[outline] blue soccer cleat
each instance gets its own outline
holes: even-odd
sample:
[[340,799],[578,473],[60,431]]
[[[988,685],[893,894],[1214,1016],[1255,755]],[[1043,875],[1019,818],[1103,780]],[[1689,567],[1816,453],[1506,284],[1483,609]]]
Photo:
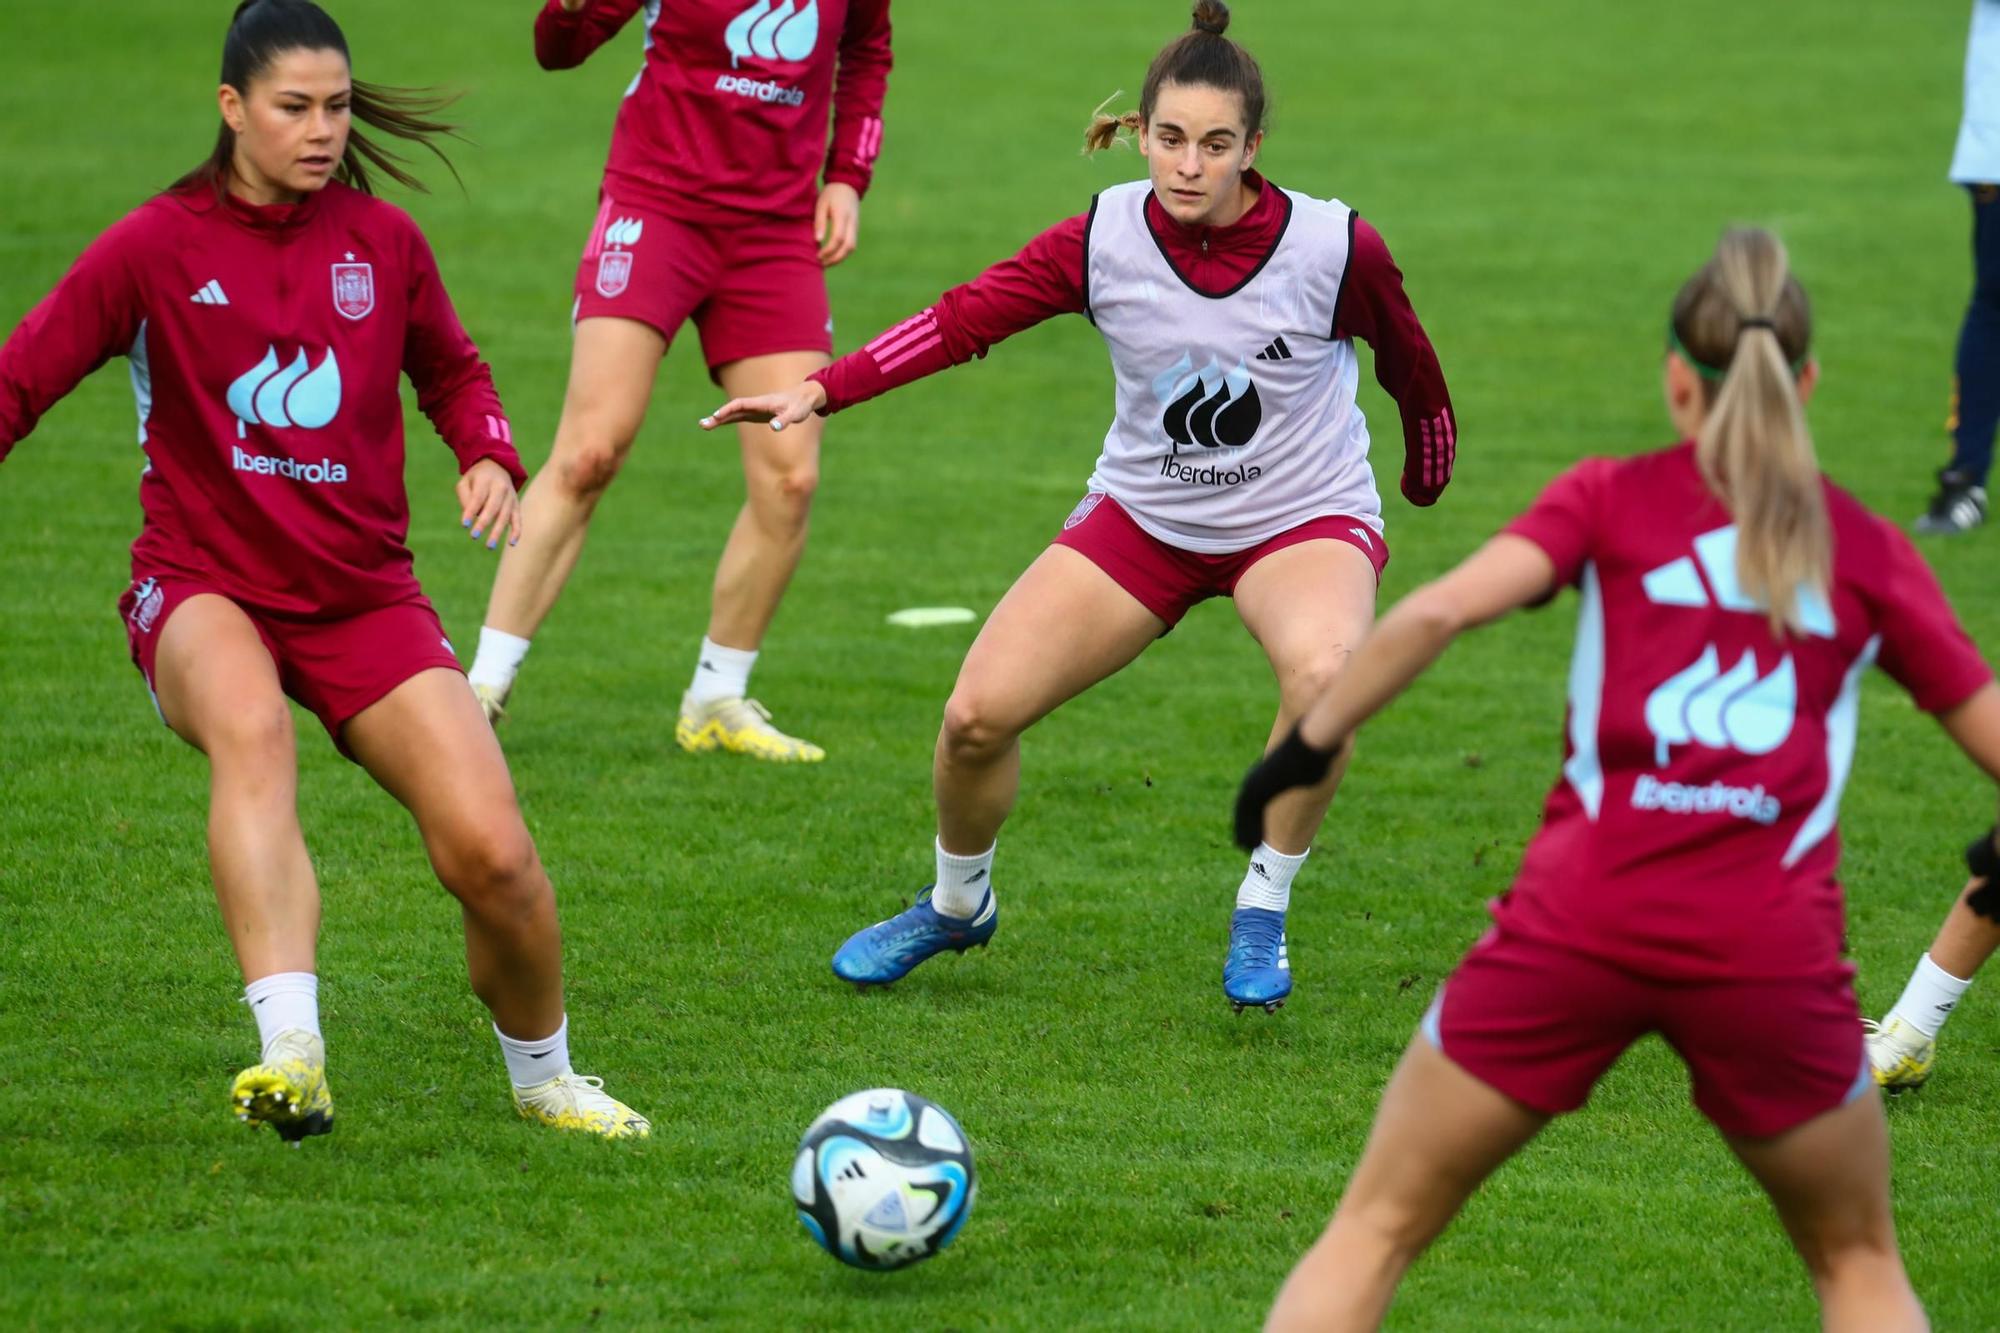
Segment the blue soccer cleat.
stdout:
[[910,908],[852,935],[835,954],[831,963],[835,974],[860,986],[885,985],[900,979],[925,960],[948,949],[963,954],[969,947],[986,947],[997,927],[997,906],[990,888],[974,916],[968,920],[944,915],[931,906],[933,886],[925,885]]
[[1229,952],[1223,970],[1223,990],[1234,1011],[1240,1014],[1246,1007],[1261,1007],[1267,1012],[1275,1012],[1291,993],[1292,985],[1285,931],[1285,913],[1261,908],[1239,908],[1232,914]]

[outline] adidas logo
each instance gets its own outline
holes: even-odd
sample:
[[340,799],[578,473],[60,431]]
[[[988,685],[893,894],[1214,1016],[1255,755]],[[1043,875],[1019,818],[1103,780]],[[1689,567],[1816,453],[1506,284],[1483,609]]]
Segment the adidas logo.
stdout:
[[211,279],[206,283],[189,298],[193,303],[210,305],[225,306],[231,304],[218,281]]
[[632,218],[617,218],[609,225],[604,236],[604,242],[607,246],[618,247],[635,247],[643,233],[643,220]]
[[[1768,608],[1742,590],[1737,574],[1737,528],[1732,524],[1694,538],[1695,557],[1681,556],[1643,574],[1641,582],[1648,600],[1657,605],[1696,607],[1716,606],[1732,612],[1760,613]],[[1827,600],[1816,590],[1802,587],[1798,592],[1798,609],[1807,635],[1830,639],[1836,636],[1836,622]]]
[[1293,355],[1281,336],[1268,345],[1265,349],[1258,353],[1254,359],[1270,361],[1277,361],[1292,359]]

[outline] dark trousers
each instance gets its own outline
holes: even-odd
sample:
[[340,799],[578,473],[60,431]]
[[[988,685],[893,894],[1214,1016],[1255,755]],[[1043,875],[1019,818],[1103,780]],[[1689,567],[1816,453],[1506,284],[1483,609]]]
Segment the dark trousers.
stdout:
[[1967,475],[1975,484],[1984,485],[1992,460],[1996,429],[2000,424],[2000,186],[1982,184],[1969,187],[1973,211],[1973,250],[1975,285],[1960,333],[1956,356],[1957,403],[1953,426],[1954,448],[1951,470]]

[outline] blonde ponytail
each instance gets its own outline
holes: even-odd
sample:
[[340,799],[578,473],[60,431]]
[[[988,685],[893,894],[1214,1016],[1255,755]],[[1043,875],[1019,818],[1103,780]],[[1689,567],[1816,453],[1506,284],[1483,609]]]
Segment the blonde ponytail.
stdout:
[[1810,308],[1803,290],[1789,272],[1786,250],[1776,236],[1764,229],[1740,228],[1725,232],[1711,261],[1684,286],[1673,308],[1673,340],[1707,384],[1710,403],[1696,445],[1696,461],[1710,488],[1723,500],[1737,526],[1737,576],[1745,594],[1767,608],[1774,633],[1803,632],[1805,592],[1826,599],[1831,578],[1832,541],[1820,471],[1799,398],[1797,376],[1810,348]]

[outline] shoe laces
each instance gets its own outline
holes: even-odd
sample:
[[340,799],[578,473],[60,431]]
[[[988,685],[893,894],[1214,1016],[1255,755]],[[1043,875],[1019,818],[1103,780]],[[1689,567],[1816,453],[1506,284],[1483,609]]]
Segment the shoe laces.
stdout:
[[1232,961],[1239,960],[1249,963],[1274,966],[1284,935],[1283,919],[1260,914],[1244,918],[1237,925],[1231,953]]

